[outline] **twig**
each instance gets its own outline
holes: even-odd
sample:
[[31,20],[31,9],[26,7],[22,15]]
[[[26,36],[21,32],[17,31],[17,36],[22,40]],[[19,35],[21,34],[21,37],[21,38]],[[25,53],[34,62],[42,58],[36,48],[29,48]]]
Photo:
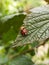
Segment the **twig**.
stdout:
[[20,55],[26,55],[24,54],[29,53],[35,49],[33,48],[26,50],[20,53],[13,55],[10,57],[11,59]]

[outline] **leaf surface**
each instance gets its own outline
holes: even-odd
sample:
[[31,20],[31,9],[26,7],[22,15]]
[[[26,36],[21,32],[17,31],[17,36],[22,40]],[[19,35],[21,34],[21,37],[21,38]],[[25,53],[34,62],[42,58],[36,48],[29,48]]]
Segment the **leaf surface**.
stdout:
[[15,47],[16,46],[18,46],[29,43],[33,43],[33,41],[37,41],[41,42],[49,37],[49,5],[44,6],[40,7],[33,9],[32,8],[32,13],[28,15],[27,16],[23,22],[23,23],[22,27],[23,25],[28,31],[28,35],[26,36],[22,36],[20,32],[19,33],[16,39]]

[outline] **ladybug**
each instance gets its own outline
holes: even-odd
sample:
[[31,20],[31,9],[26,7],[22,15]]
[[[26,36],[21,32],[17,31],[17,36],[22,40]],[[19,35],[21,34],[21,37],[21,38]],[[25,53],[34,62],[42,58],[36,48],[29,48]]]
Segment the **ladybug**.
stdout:
[[26,28],[22,26],[20,29],[21,34],[22,36],[26,36],[28,32]]

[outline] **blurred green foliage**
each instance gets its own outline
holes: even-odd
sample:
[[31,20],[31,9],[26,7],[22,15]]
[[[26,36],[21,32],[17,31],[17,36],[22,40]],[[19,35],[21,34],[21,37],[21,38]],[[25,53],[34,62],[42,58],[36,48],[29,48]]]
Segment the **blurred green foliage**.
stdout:
[[14,13],[23,12],[21,11],[30,10],[28,9],[32,8],[42,5],[47,4],[42,0],[0,0],[0,11],[1,15],[4,15],[2,16],[7,15]]
[[[49,49],[48,51],[49,46],[48,48],[49,45],[45,45],[48,46],[43,48],[46,49],[44,48],[48,49],[45,51],[44,52],[42,48],[42,52],[40,49],[39,51],[39,48],[36,49],[36,48],[35,47],[39,45],[39,42],[35,41],[29,44],[30,45],[26,44],[28,45],[24,44],[25,45],[20,44],[23,46],[19,46],[13,47],[13,44],[17,42],[15,40],[18,35],[18,34],[20,30],[20,28],[23,23],[24,19],[27,15],[26,13],[31,9],[36,7],[39,6],[45,5],[47,3],[43,0],[0,0],[0,65],[38,65],[39,60],[40,61],[40,65],[44,63],[42,63],[43,59],[46,59],[43,61],[45,62],[45,60],[46,60],[49,59]],[[40,50],[44,55],[45,54],[43,57],[41,53],[40,55]],[[20,40],[21,39],[17,40],[20,41]],[[34,48],[35,48],[35,49],[31,49]],[[38,58],[37,56],[38,54]],[[32,58],[33,56],[33,60]],[[25,40],[25,37],[24,38]],[[39,57],[40,56],[40,59]]]

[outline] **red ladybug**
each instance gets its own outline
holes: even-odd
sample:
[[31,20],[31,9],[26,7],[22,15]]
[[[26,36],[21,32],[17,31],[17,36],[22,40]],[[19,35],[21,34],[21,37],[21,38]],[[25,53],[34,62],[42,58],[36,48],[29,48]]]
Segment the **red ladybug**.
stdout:
[[22,35],[25,36],[26,36],[28,31],[27,30],[26,28],[22,26],[20,29]]

